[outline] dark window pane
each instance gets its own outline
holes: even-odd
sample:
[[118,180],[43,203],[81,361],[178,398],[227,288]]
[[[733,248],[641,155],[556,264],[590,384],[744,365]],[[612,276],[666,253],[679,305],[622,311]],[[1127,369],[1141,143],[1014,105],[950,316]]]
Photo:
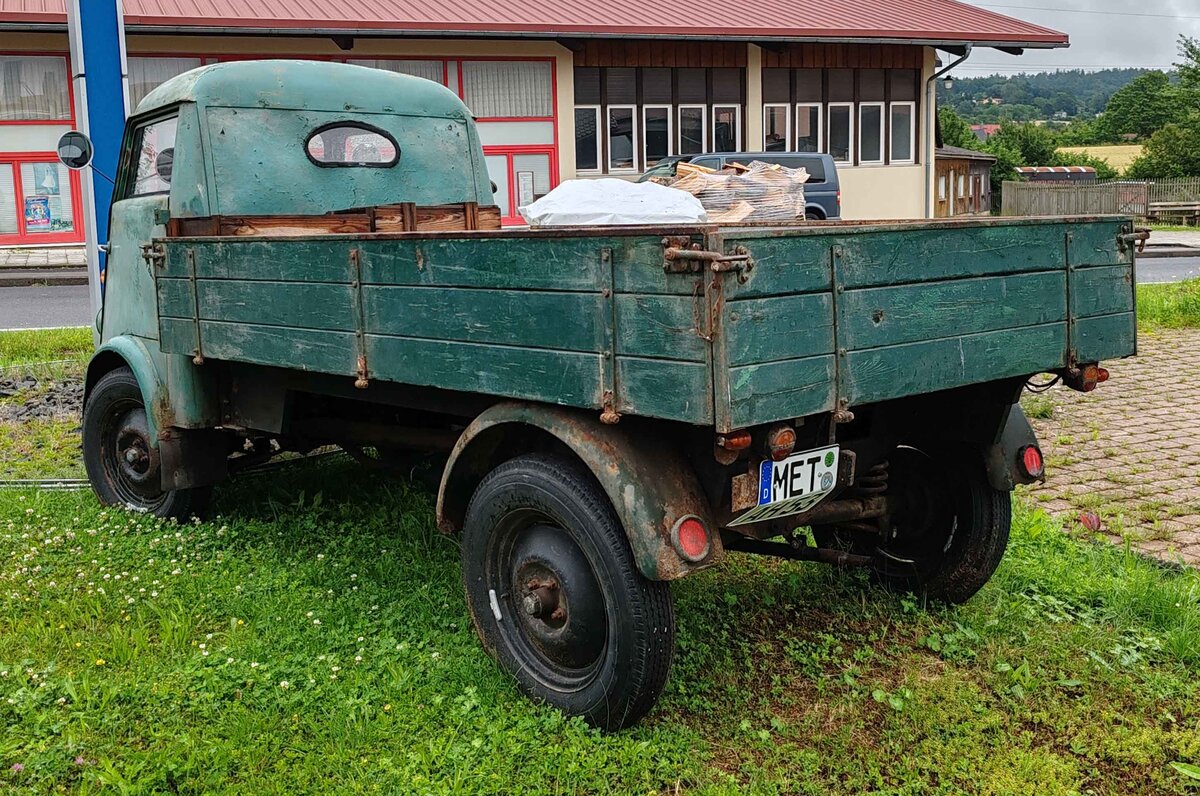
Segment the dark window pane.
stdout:
[[796,92],[795,101],[800,102],[820,102],[824,101],[822,82],[823,69],[811,68],[794,69],[796,85]]
[[600,83],[600,69],[595,67],[575,67],[574,72],[574,80],[575,100],[580,104],[600,104],[601,100]]
[[637,102],[636,91],[636,70],[631,67],[610,68],[605,69],[605,77],[607,92],[607,104],[631,104]]
[[702,68],[679,68],[677,71],[679,103],[702,103],[707,102],[706,70]]
[[740,149],[739,137],[740,129],[740,115],[737,107],[721,106],[716,106],[713,111],[714,151],[721,152],[734,152]]
[[914,119],[914,108],[912,104],[904,103],[898,103],[891,106],[890,131],[891,135],[890,150],[892,162],[905,161],[910,161],[914,159],[913,125]]
[[650,67],[642,69],[643,96],[642,101],[648,104],[662,103],[667,104],[672,103],[671,86],[671,69],[663,67]]
[[671,107],[648,107],[644,109],[645,162],[644,167],[648,168],[655,164],[662,158],[670,154],[669,144],[670,140],[670,123]]
[[712,68],[713,102],[743,103],[742,80],[743,69],[739,68]]
[[598,140],[597,119],[599,114],[598,109],[592,108],[575,108],[576,162],[576,170],[596,170],[600,167],[598,151]]
[[833,102],[844,101],[852,101],[854,97],[854,69],[829,69],[829,101]]
[[790,105],[764,107],[764,151],[787,151],[789,143],[789,128]]
[[680,107],[678,114],[678,126],[679,154],[697,154],[705,151],[705,107]]
[[614,170],[635,168],[636,139],[634,125],[634,108],[616,108],[610,106],[608,110],[608,137],[609,153],[608,164],[610,169]]
[[917,99],[918,71],[911,69],[897,69],[888,71],[888,79],[890,83],[891,99],[895,101],[913,101]]
[[796,151],[803,152],[821,152],[821,105],[800,105],[797,110],[797,122]]
[[762,89],[764,102],[773,103],[785,103],[791,101],[791,90],[790,86],[791,70],[784,68],[764,68],[762,72]]
[[883,101],[885,97],[885,72],[881,69],[862,69],[860,73],[860,94],[859,99],[863,101]]
[[837,162],[848,162],[851,158],[852,126],[853,125],[852,106],[848,105],[829,106],[829,139],[828,152]]
[[883,105],[860,105],[859,124],[859,155],[861,163],[878,163],[883,161],[882,137],[883,127]]

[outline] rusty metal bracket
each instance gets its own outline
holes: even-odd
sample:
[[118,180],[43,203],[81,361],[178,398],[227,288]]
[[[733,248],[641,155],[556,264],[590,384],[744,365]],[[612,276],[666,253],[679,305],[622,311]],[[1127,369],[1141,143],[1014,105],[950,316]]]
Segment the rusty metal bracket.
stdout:
[[189,266],[189,281],[193,300],[194,326],[196,346],[193,352],[193,364],[199,366],[204,364],[201,329],[201,322],[199,304],[197,271],[195,253],[194,249],[188,247],[186,256]]
[[349,254],[352,279],[351,284],[355,331],[356,359],[356,379],[353,385],[358,389],[367,389],[369,385],[369,374],[365,341],[365,318],[362,297],[362,282],[361,249],[357,247],[352,247]]
[[155,269],[159,269],[165,266],[165,248],[160,241],[141,245],[141,255],[146,264]]
[[603,301],[601,306],[603,314],[602,322],[605,329],[605,339],[600,359],[602,393],[601,400],[602,411],[600,417],[601,422],[606,425],[616,425],[622,417],[616,409],[617,374],[615,353],[616,345],[616,334],[615,272],[612,247],[604,247],[599,251],[605,287],[601,290]]
[[754,261],[744,246],[737,246],[732,254],[723,254],[719,252],[703,250],[698,243],[688,243],[686,239],[666,237],[662,241],[664,252],[664,272],[671,274],[695,274],[705,270],[710,270],[715,273],[737,272],[744,275],[754,268]]
[[1130,232],[1124,232],[1118,235],[1118,248],[1121,254],[1129,253],[1136,243],[1136,253],[1142,253],[1149,238],[1151,233],[1149,228],[1139,227]]

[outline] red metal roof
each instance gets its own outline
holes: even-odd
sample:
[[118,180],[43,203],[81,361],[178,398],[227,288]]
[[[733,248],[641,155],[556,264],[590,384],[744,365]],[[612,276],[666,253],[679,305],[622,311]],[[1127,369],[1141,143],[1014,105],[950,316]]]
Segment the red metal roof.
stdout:
[[[489,33],[578,36],[601,35],[713,38],[871,40],[991,44],[1042,47],[1067,46],[1066,34],[952,0],[661,0],[649,6],[642,0],[520,0],[514,3],[491,0],[363,0],[353,3],[306,0],[124,0],[126,23],[132,29],[156,27],[296,31],[382,31],[478,34]],[[66,10],[62,0],[0,0],[0,23],[64,23]]]

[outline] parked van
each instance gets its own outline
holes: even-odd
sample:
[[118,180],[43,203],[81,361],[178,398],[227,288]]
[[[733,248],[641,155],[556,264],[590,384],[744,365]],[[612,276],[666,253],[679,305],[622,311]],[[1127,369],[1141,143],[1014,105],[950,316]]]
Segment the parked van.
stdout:
[[675,175],[676,165],[681,161],[718,170],[730,163],[739,163],[747,165],[754,160],[791,168],[804,168],[810,173],[809,181],[805,184],[806,218],[810,220],[841,220],[841,196],[836,164],[829,154],[790,152],[740,152],[736,153],[710,153],[669,157],[662,160],[639,178],[639,182],[647,181],[653,177],[670,177]]

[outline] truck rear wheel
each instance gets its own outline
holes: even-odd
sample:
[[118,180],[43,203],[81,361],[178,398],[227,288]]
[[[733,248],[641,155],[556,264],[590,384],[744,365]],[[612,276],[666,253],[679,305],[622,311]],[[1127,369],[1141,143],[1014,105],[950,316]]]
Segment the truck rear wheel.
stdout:
[[463,577],[469,610],[484,647],[515,677],[522,692],[603,729],[617,730],[634,724],[651,709],[668,679],[674,651],[674,617],[669,585],[644,578],[636,566],[627,538],[605,494],[588,471],[561,456],[533,454],[510,460],[490,473],[475,491],[466,514],[462,538]]
[[94,491],[103,504],[129,507],[161,517],[185,518],[204,510],[211,492],[208,487],[167,491],[162,490],[158,449],[149,435],[146,411],[136,378],[130,369],[122,367],[105,374],[91,390],[83,412],[82,449],[85,468]]
[[982,459],[968,449],[950,449],[935,456],[912,447],[900,447],[891,456],[888,490],[894,533],[875,551],[881,560],[876,571],[889,585],[950,603],[963,603],[981,589],[996,571],[1006,549],[1011,525],[1011,494],[994,489],[987,478]]

